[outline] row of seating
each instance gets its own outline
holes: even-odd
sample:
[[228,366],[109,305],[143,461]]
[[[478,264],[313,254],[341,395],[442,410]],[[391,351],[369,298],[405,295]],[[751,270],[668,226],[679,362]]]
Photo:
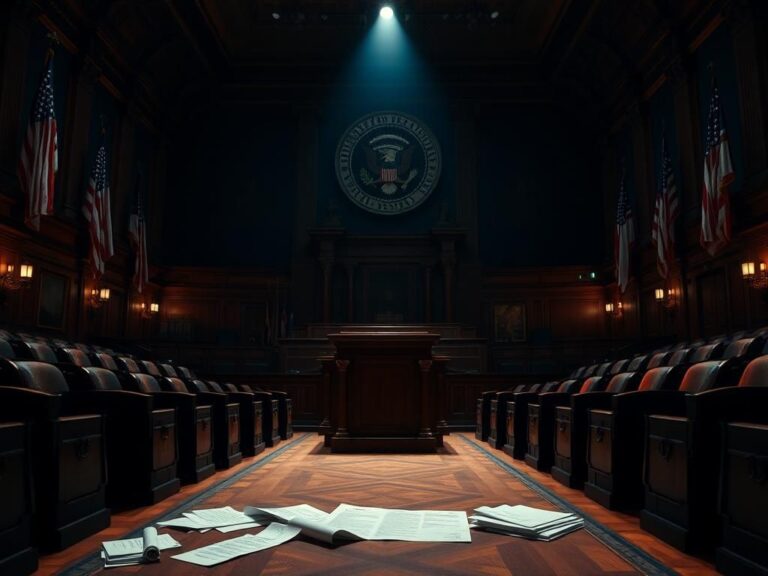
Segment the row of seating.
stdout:
[[[742,448],[729,448],[729,441],[749,445],[750,432],[765,440],[762,423],[768,421],[768,344],[765,330],[752,334],[676,346],[631,358],[581,367],[561,381],[485,393],[479,400],[476,437],[541,471],[551,471],[553,477],[566,486],[583,489],[588,497],[611,509],[639,511],[641,527],[686,552],[708,552],[719,543],[718,567],[728,573],[741,574],[754,563],[768,568],[768,532],[766,528],[768,493],[765,489],[767,444],[746,457]],[[749,502],[746,495],[760,499]]]
[[0,473],[0,492],[20,495],[13,501],[21,506],[0,506],[0,573],[26,573],[30,543],[47,550],[59,550],[110,525],[110,508],[126,508],[155,503],[178,491],[181,483],[197,482],[213,474],[215,469],[225,469],[292,435],[290,399],[284,393],[201,380],[188,368],[112,354],[110,350],[61,343],[55,348],[39,339],[5,338],[0,330],[0,454],[6,454],[14,464],[14,475]]

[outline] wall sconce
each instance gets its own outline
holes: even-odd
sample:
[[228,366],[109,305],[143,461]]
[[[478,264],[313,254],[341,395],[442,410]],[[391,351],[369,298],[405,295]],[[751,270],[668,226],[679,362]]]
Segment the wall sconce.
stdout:
[[663,288],[656,288],[654,291],[654,297],[656,302],[665,308],[670,309],[676,307],[677,303],[677,290],[671,288],[666,290]]
[[13,264],[6,264],[4,272],[0,276],[0,290],[6,291],[11,290],[16,290],[27,287],[31,284],[34,270],[33,265],[26,263],[22,263],[17,276],[16,271],[16,266]]
[[613,302],[607,302],[605,305],[605,312],[610,315],[617,318],[622,316],[623,310],[623,302],[619,301],[615,303]]
[[757,289],[763,289],[768,287],[768,271],[766,268],[766,264],[762,262],[743,262],[741,265],[743,279],[747,282],[750,287]]
[[151,318],[159,313],[159,303],[155,302],[151,302],[148,307],[146,302],[141,302],[139,306],[140,306],[141,314],[142,318]]
[[95,288],[91,290],[91,305],[95,308],[99,308],[106,302],[110,299],[110,289],[105,287],[100,288]]

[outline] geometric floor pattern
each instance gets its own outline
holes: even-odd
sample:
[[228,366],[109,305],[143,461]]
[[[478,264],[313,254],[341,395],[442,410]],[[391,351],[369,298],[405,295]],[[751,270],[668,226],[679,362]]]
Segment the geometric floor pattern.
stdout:
[[[279,506],[306,503],[330,512],[340,503],[395,508],[461,510],[469,512],[480,505],[521,504],[551,509],[564,507],[502,466],[465,435],[450,435],[440,453],[411,455],[403,454],[330,454],[316,434],[299,435],[293,443],[201,495],[159,515],[157,519],[177,516],[180,512],[198,507],[232,506],[239,509],[247,505]],[[610,539],[604,543],[600,530],[581,530],[552,542],[537,542],[472,530],[472,543],[354,542],[331,547],[300,537],[286,544],[207,569],[170,559],[168,553],[159,564],[109,570],[108,574],[186,575],[190,574],[339,575],[519,575],[523,576],[554,575],[570,576],[597,575],[665,574],[673,573],[630,544],[618,546]],[[214,531],[202,534],[171,531],[187,550],[246,533],[241,531],[227,536]],[[67,576],[92,573],[96,565],[92,555],[64,571]]]

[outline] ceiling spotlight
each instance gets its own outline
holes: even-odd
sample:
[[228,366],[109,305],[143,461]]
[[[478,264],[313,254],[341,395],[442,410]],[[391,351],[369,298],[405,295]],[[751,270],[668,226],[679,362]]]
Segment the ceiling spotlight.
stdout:
[[280,18],[280,13],[276,12],[273,12],[272,14],[272,18],[275,20],[279,20]]
[[388,19],[386,20],[393,18],[394,14],[393,8],[385,4],[380,10],[379,15],[384,19]]
[[493,11],[492,13],[491,11],[490,18],[493,19],[497,19],[500,13],[498,12],[500,11]]

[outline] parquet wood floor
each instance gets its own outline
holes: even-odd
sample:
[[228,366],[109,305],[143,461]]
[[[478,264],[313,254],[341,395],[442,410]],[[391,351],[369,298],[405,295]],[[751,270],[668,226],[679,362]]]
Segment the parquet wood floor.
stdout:
[[[434,455],[339,455],[327,453],[318,436],[298,434],[291,448],[208,497],[202,507],[261,505],[287,505],[305,502],[330,512],[339,502],[373,506],[424,509],[470,510],[482,504],[520,503],[553,509],[552,505],[471,445],[476,442],[470,434],[454,434],[447,438],[445,451]],[[385,542],[355,542],[332,548],[301,537],[287,544],[207,569],[170,559],[168,553],[160,564],[109,570],[109,574],[186,575],[198,574],[333,575],[347,574],[386,575],[444,574],[449,575],[627,575],[641,572],[584,529],[553,542],[545,543],[474,531],[472,544]],[[582,492],[562,487],[547,474],[540,473],[498,451],[487,449],[496,455],[674,570],[686,576],[716,574],[710,563],[684,555],[641,530],[636,517],[607,511],[584,496]],[[183,488],[182,492],[156,506],[115,514],[110,528],[66,550],[41,559],[40,575],[54,574],[76,560],[97,550],[102,540],[120,538],[263,458],[269,458],[274,449],[199,484]],[[224,535],[216,532],[201,534],[173,531],[185,551],[245,532]]]

